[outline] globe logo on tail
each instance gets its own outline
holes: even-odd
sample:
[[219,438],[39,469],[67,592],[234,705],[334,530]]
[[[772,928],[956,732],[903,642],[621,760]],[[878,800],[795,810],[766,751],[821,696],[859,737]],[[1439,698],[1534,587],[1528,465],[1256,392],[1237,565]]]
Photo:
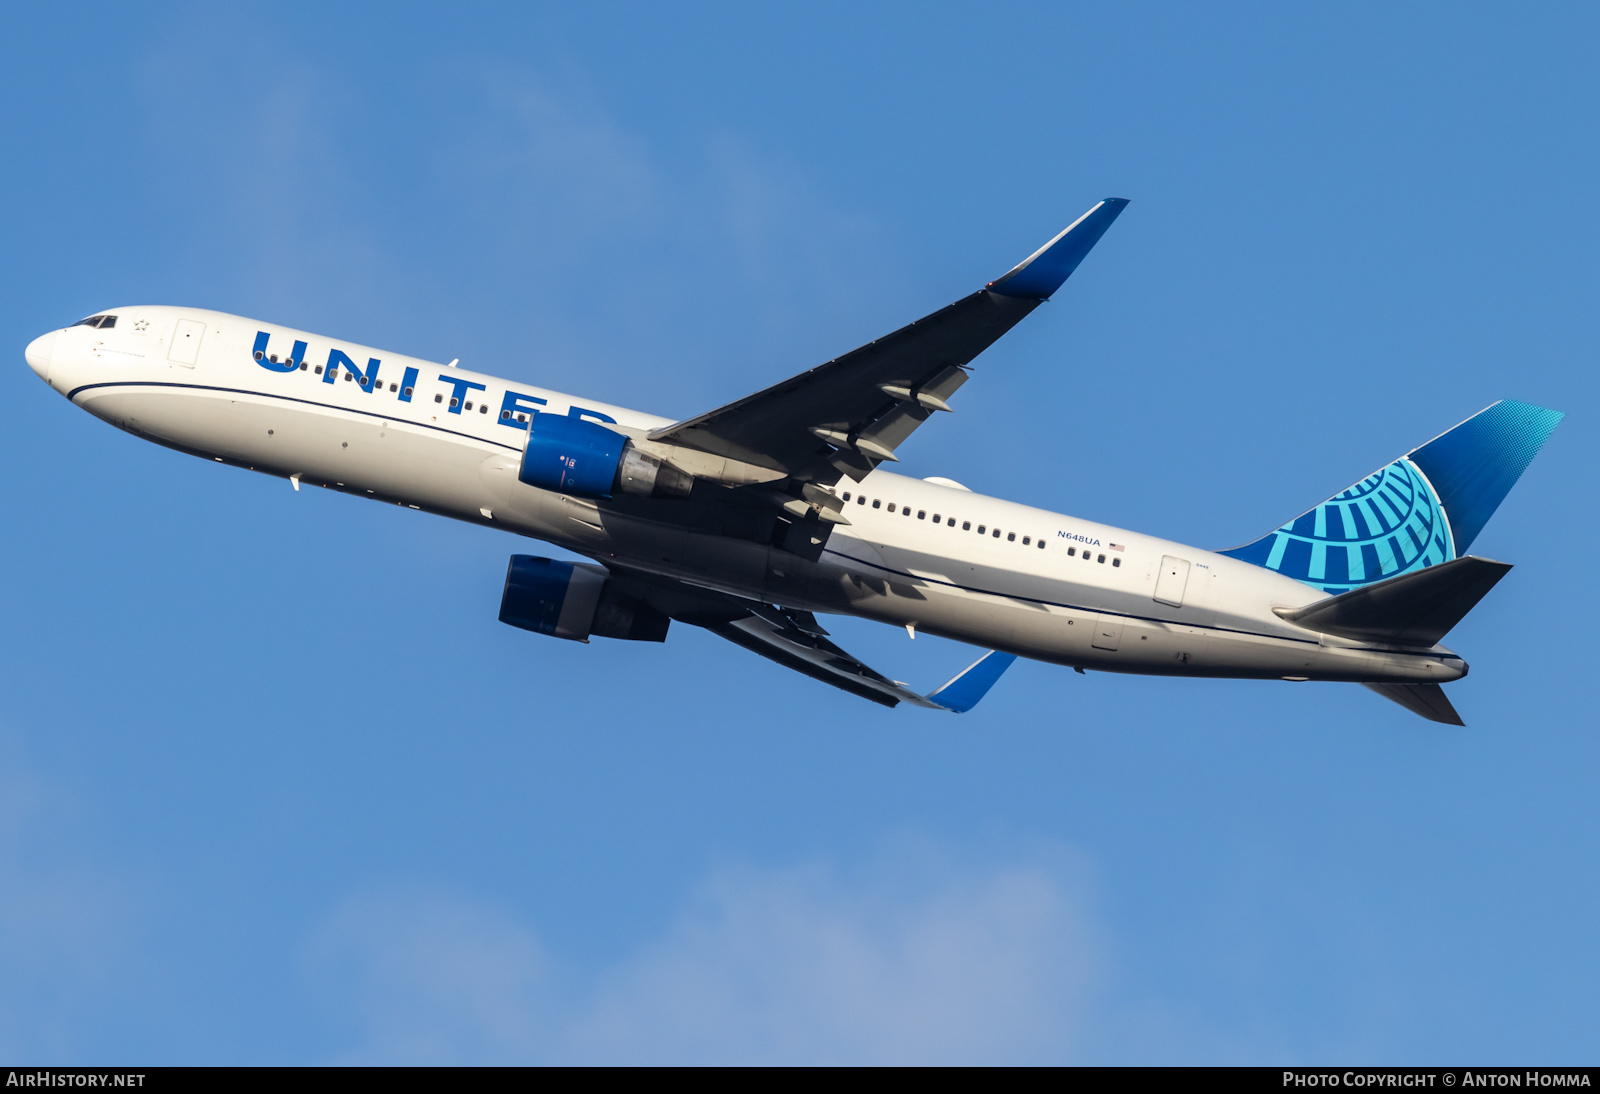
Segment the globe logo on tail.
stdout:
[[1426,475],[1408,458],[1401,458],[1255,543],[1227,554],[1261,565],[1335,595],[1351,588],[1456,558],[1449,521]]

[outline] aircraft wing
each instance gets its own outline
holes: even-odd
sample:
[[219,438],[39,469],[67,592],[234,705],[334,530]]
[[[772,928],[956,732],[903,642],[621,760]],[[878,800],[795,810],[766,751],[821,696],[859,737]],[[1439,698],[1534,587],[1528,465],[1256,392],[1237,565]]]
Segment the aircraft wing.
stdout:
[[823,636],[827,632],[809,633],[801,629],[790,616],[804,616],[815,622],[809,613],[775,612],[748,615],[726,623],[709,625],[706,629],[776,663],[881,705],[892,707],[903,701],[919,706],[937,709],[938,705],[900,683],[884,677]]
[[884,460],[895,460],[894,449],[934,412],[949,409],[948,400],[967,378],[965,366],[1059,288],[1127,204],[1126,199],[1108,198],[1098,203],[1017,267],[977,292],[865,346],[766,389],[702,415],[656,430],[650,438],[773,469],[798,479],[834,483],[845,474],[858,481]]
[[964,713],[977,704],[1015,659],[1015,655],[989,651],[950,681],[925,696],[877,672],[831,641],[812,613],[749,600],[680,582],[612,567],[612,573],[626,590],[675,620],[699,626],[761,656],[827,684],[890,708],[904,701],[918,706]]

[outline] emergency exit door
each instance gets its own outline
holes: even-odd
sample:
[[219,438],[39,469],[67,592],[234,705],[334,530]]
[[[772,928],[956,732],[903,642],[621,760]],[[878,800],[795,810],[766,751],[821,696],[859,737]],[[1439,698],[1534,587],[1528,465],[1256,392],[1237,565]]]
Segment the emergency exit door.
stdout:
[[1182,606],[1191,564],[1186,560],[1170,556],[1163,556],[1153,599],[1158,602],[1175,607]]
[[174,363],[193,368],[197,361],[206,325],[196,320],[180,319],[176,325],[169,351],[169,360]]

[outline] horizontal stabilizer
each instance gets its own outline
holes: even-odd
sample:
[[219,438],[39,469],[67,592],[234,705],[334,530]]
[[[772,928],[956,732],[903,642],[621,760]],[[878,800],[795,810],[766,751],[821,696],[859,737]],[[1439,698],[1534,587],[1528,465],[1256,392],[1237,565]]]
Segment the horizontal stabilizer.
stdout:
[[1480,601],[1511,568],[1510,564],[1469,556],[1376,582],[1298,609],[1277,609],[1279,617],[1309,630],[1357,640],[1396,645],[1432,647]]
[[1121,198],[1107,198],[1097,204],[1032,255],[988,287],[990,291],[1001,295],[1037,300],[1048,299],[1075,270],[1129,202]]
[[945,709],[960,713],[968,712],[981,700],[1016,659],[1016,655],[990,651],[954,678],[929,694],[926,699]]
[[1431,721],[1449,725],[1464,726],[1463,721],[1439,685],[1435,684],[1368,683],[1363,686],[1421,716]]

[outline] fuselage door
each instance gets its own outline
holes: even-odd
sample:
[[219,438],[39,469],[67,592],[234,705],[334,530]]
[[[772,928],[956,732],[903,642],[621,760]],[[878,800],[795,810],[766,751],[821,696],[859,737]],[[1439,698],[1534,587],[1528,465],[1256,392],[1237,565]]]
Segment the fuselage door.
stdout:
[[1190,570],[1189,561],[1171,556],[1163,556],[1153,599],[1157,602],[1181,608]]
[[206,325],[199,321],[188,319],[180,319],[176,325],[169,353],[169,360],[174,363],[192,368],[196,365]]

